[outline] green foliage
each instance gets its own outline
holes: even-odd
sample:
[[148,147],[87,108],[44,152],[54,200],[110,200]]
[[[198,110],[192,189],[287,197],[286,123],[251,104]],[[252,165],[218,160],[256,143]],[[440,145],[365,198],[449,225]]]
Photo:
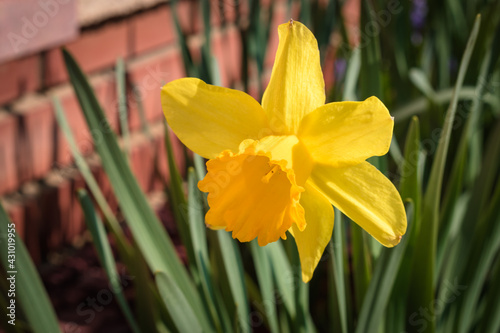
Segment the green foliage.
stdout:
[[[188,259],[187,266],[180,261],[170,238],[149,205],[130,170],[128,163],[84,75],[70,54],[63,52],[70,77],[90,130],[101,133],[96,149],[115,192],[124,218],[133,236],[132,241],[126,238],[117,218],[113,215],[74,140],[59,102],[54,99],[57,119],[111,237],[116,241],[118,257],[136,278],[134,286],[138,306],[132,310],[121,295],[117,299],[133,331],[224,332],[250,332],[263,326],[270,332],[309,332],[322,331],[357,332],[498,332],[500,328],[500,198],[500,72],[498,62],[500,51],[500,3],[496,1],[426,1],[427,10],[420,25],[410,20],[419,1],[361,1],[360,45],[354,50],[347,40],[348,31],[341,14],[342,1],[330,1],[323,8],[320,1],[294,1],[301,6],[300,19],[309,25],[317,37],[323,60],[328,61],[326,50],[333,30],[342,38],[336,57],[346,61],[346,72],[339,74],[329,94],[330,100],[360,100],[375,94],[386,104],[395,118],[394,138],[389,156],[369,160],[394,181],[407,208],[408,230],[401,243],[393,249],[381,248],[371,237],[336,210],[332,239],[310,283],[305,285],[301,282],[296,249],[293,241],[279,241],[262,248],[255,243],[239,244],[224,231],[208,230],[203,223],[208,206],[205,195],[198,190],[196,183],[206,175],[204,160],[195,154],[188,162],[186,170],[177,170],[167,126],[165,138],[171,179],[166,191]],[[250,84],[250,67],[255,63],[259,93],[263,93],[266,48],[272,17],[257,0],[248,2],[249,21],[238,21],[242,40],[243,85],[247,89]],[[30,282],[20,294],[23,317],[34,331],[55,332],[57,323],[37,274],[21,244],[17,262]],[[195,64],[177,16],[173,15],[187,75],[199,77],[212,84],[220,84],[217,67],[207,42],[203,45],[201,61]],[[89,228],[103,265],[112,283],[116,284],[117,272],[104,227],[89,197],[80,192]],[[201,6],[205,38],[210,41],[210,1],[203,1]],[[124,63],[118,60],[116,69],[121,103],[124,97]],[[128,140],[126,117],[121,117],[125,152]],[[8,220],[0,209],[1,228],[5,228]],[[172,1],[173,13],[177,10],[177,1]],[[125,105],[120,105],[121,114],[126,115]]]

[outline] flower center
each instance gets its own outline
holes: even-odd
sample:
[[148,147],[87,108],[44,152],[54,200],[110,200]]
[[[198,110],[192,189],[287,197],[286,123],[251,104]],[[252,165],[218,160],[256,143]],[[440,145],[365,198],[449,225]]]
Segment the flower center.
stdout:
[[275,161],[270,159],[270,154],[255,151],[255,145],[251,145],[237,155],[229,151],[225,151],[216,158],[207,162],[208,175],[197,185],[202,192],[208,192],[208,201],[210,208],[206,216],[206,222],[209,227],[233,232],[232,236],[243,242],[250,241],[257,238],[260,246],[276,241],[281,237],[286,240],[286,232],[295,222],[302,231],[305,227],[304,210],[299,202],[301,193],[305,190],[296,184],[294,171],[286,167],[286,161]]

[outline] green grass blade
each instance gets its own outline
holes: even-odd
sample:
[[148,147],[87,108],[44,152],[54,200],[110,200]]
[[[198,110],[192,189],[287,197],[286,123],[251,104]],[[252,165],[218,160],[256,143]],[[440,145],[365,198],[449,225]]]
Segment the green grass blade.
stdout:
[[194,274],[196,260],[193,248],[192,236],[190,233],[190,228],[188,222],[188,215],[186,211],[187,203],[185,196],[182,176],[178,170],[174,155],[168,127],[168,124],[164,120],[165,130],[165,146],[168,163],[170,179],[170,187],[168,191],[171,207],[175,217],[176,223],[182,242],[186,249],[189,265],[193,274]]
[[141,126],[141,129],[143,133],[148,139],[152,140],[153,137],[147,120],[145,114],[144,106],[141,93],[141,89],[137,86],[133,85],[134,98],[136,103],[138,112],[139,114],[139,118]]
[[267,245],[264,248],[270,259],[276,286],[279,295],[283,301],[285,309],[291,318],[295,318],[297,312],[294,295],[289,291],[294,290],[294,273],[284,249],[282,245],[281,240]]
[[118,243],[118,247],[121,255],[127,258],[130,258],[132,249],[130,247],[120,226],[118,221],[113,213],[102,192],[87,163],[84,158],[80,153],[74,137],[65,115],[65,113],[58,98],[53,97],[53,104],[54,106],[56,119],[68,143],[70,149],[75,161],[75,163],[103,214],[108,225]]
[[123,294],[120,278],[116,268],[116,263],[114,259],[111,247],[107,238],[107,235],[101,220],[95,211],[91,200],[85,190],[79,190],[78,195],[85,217],[86,224],[91,233],[94,245],[102,265],[106,271],[110,284],[111,289],[115,295],[118,303],[122,310],[133,332],[137,333],[141,331],[133,315]]
[[[343,226],[342,215],[338,209],[335,209],[335,226],[334,226],[332,238],[329,243],[330,260],[329,261],[331,267],[332,277],[329,281],[330,285],[331,294],[335,294],[329,297],[335,297],[336,300],[330,302],[336,302],[336,306],[331,305],[333,311],[337,310],[339,319],[340,328],[342,333],[347,333],[348,331],[347,310],[346,289],[344,266],[344,262],[343,249],[345,248],[343,232]],[[331,317],[337,317],[336,312]]]
[[421,69],[417,68],[411,68],[409,74],[409,78],[412,83],[430,100],[435,103],[436,99],[436,94],[429,81],[426,75]]
[[170,276],[170,275],[160,271],[155,273],[155,279],[159,292],[165,303],[175,325],[179,332],[191,332],[195,333],[204,331],[195,314],[195,310],[191,307],[182,290],[178,287],[176,283]]
[[[56,315],[44,286],[36,269],[24,244],[20,238],[15,232],[14,224],[10,220],[2,205],[0,203],[0,247],[1,261],[5,270],[8,278],[15,277],[9,281],[9,290],[11,290],[11,281],[15,281],[15,290],[12,288],[13,295],[8,294],[9,306],[15,301],[15,308],[21,309],[31,327],[31,330],[36,333],[57,332],[61,332]],[[14,257],[8,257],[12,254],[9,249],[9,245],[15,245]],[[18,319],[9,317],[2,320],[14,320],[14,325]]]
[[108,204],[104,196],[87,163],[80,153],[77,146],[61,105],[58,99],[54,97],[53,102],[57,121],[67,140],[76,164],[95,200],[102,212],[108,227],[117,241],[117,249],[122,259],[128,268],[130,273],[137,278],[136,292],[139,294],[135,302],[139,308],[138,317],[141,323],[147,323],[147,325],[152,325],[154,316],[149,312],[142,311],[141,304],[151,304],[151,296],[149,290],[153,285],[147,272],[145,274],[144,270],[147,266],[143,261],[141,254],[135,250],[135,247],[131,246],[123,233],[119,223]]
[[[479,30],[480,22],[480,16],[478,16],[474,25],[461,62],[460,68],[451,103],[448,109],[442,132],[432,168],[428,186],[423,203],[422,223],[418,237],[412,276],[413,276],[410,292],[408,308],[408,313],[412,314],[421,307],[430,307],[430,312],[434,313],[434,308],[433,303],[435,288],[434,281],[439,209],[444,170],[451,134],[453,123],[458,101],[459,91],[462,85],[472,53]],[[430,322],[424,330],[424,332],[435,332],[435,322]]]
[[356,90],[358,80],[361,67],[361,52],[357,47],[352,53],[347,66],[345,82],[345,86],[343,96],[343,101],[354,101],[358,100]]
[[187,41],[187,37],[182,30],[179,20],[178,0],[171,1],[172,16],[176,33],[176,36],[178,40],[179,46],[181,50],[185,72],[188,77],[199,77],[198,69],[194,63],[190,53]]
[[407,219],[410,226],[410,230],[398,245],[393,248],[384,248],[379,258],[376,263],[373,275],[361,308],[356,329],[356,333],[361,333],[378,332],[381,324],[383,316],[396,280],[398,271],[407,247],[408,241],[411,237],[411,225],[413,222],[413,207],[406,208],[407,214]]
[[197,179],[200,180],[204,178],[206,174],[206,171],[205,162],[204,158],[199,155],[195,153],[193,153],[193,160]]
[[111,131],[103,112],[85,76],[73,58],[67,51],[63,49],[63,54],[70,79],[89,127],[91,131],[97,131],[102,134],[100,142],[96,145],[96,149],[101,157],[103,166],[109,178],[124,215],[138,245],[152,272],[161,271],[171,275],[172,280],[176,282],[195,311],[199,321],[205,331],[212,331],[213,329],[198,293],[181,262],[168,235],[148,203],[117,143],[115,134]]
[[420,229],[420,217],[422,186],[420,176],[420,127],[418,117],[413,117],[406,139],[404,154],[404,161],[402,165],[401,172],[402,172],[399,189],[402,199],[406,202],[411,201],[413,209],[412,223],[408,228],[407,232],[404,238],[408,238],[405,253],[405,260],[401,262],[389,304],[387,306],[387,313],[386,330],[390,332],[400,332],[404,330],[406,323],[404,318],[406,311],[406,307],[408,291],[410,287],[412,261],[418,233]]
[[500,280],[500,257],[496,259],[496,264],[492,267],[496,267],[494,272],[492,273],[491,282],[491,287],[488,292],[486,297],[487,299],[486,301],[485,312],[482,317],[483,319],[479,325],[475,332],[480,333],[495,333],[500,331],[500,302],[498,301],[500,298],[500,284],[495,282]]
[[264,311],[268,319],[270,331],[276,333],[280,332],[279,330],[277,313],[275,303],[274,288],[273,279],[270,261],[266,251],[255,241],[250,242],[250,247],[261,294],[262,295]]
[[197,185],[198,180],[196,176],[193,168],[188,168],[188,206],[187,210],[188,216],[188,222],[193,248],[193,253],[200,279],[201,284],[205,297],[206,302],[215,325],[220,331],[220,321],[218,317],[218,309],[215,305],[217,304],[212,276],[211,264],[209,259],[205,220],[204,218],[205,212],[203,205],[203,199]]
[[370,282],[372,270],[371,264],[371,259],[368,246],[367,245],[365,231],[356,224],[350,222],[349,226],[351,234],[352,254],[352,262],[354,274],[353,275],[354,295],[355,307],[355,313],[359,313],[367,290]]
[[[360,81],[360,86],[361,98],[365,99],[371,96],[376,96],[383,99],[382,88],[381,61],[380,38],[380,33],[374,34],[363,34],[361,43],[365,46],[361,48],[361,72],[370,79]],[[367,27],[370,22],[374,22],[377,20],[372,2],[367,0],[361,0],[361,27]]]
[[[412,116],[421,114],[429,110],[429,102],[427,97],[421,97],[415,99],[408,103],[395,109],[392,113],[395,118],[395,123],[397,124],[405,121],[412,117]],[[435,92],[435,101],[438,105],[449,103],[453,97],[454,89],[450,88],[451,89],[443,89]],[[477,88],[473,86],[463,86],[458,94],[459,100],[472,100],[477,97],[476,90]],[[500,106],[497,97],[490,93],[486,93],[484,96],[483,101],[494,108],[498,109]]]
[[237,317],[239,324],[239,328],[244,332],[250,332],[249,317],[250,311],[248,298],[246,288],[245,279],[241,256],[237,245],[236,241],[232,239],[228,232],[224,231],[217,231],[217,238],[219,242],[221,253],[226,274],[229,282],[229,286],[236,308]]
[[130,136],[128,122],[127,98],[126,87],[126,77],[125,64],[122,58],[118,58],[116,62],[115,69],[116,81],[116,85],[118,101],[118,110],[121,130],[122,136],[124,140],[124,149],[126,154],[129,154],[130,150]]

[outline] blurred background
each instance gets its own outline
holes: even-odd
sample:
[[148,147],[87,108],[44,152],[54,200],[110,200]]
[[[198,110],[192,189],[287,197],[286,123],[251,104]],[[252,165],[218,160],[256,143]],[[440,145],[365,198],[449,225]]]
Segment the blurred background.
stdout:
[[[398,185],[406,168],[417,174],[420,191],[427,186],[448,106],[452,103],[461,60],[477,14],[482,14],[482,22],[460,94],[446,166],[443,191],[438,196],[444,204],[440,213],[439,240],[460,238],[459,229],[474,231],[474,223],[481,220],[480,212],[468,213],[470,196],[481,192],[487,199],[478,207],[498,207],[498,147],[490,144],[498,141],[500,109],[500,77],[498,67],[500,2],[496,0],[447,1],[363,0],[271,1],[242,0],[178,1],[148,0],[3,0],[0,4],[0,200],[39,271],[64,332],[129,332],[129,326],[115,301],[90,307],[92,299],[108,288],[108,279],[91,242],[76,189],[87,187],[75,164],[73,154],[56,120],[54,98],[60,102],[76,142],[113,213],[123,222],[119,205],[95,147],[102,139],[102,133],[89,130],[69,78],[60,47],[70,52],[87,76],[112,130],[116,132],[139,184],[173,241],[179,256],[185,263],[188,255],[179,234],[167,189],[171,187],[168,153],[172,153],[181,176],[185,177],[193,159],[171,132],[167,144],[159,89],[167,82],[186,76],[196,76],[207,82],[246,91],[259,101],[269,79],[278,43],[277,27],[291,18],[305,23],[315,34],[320,48],[328,101],[361,100],[375,94],[387,105],[395,120],[395,141],[387,157],[371,161]],[[313,281],[311,307],[318,332],[330,330],[327,300],[318,296],[328,283],[321,279]],[[406,164],[405,146],[411,120],[415,115],[420,117],[421,146],[411,164]],[[348,313],[348,327],[353,328],[371,277],[370,272],[355,294],[352,313]],[[135,298],[130,275],[119,261],[117,267],[127,299],[133,303]],[[485,273],[484,292],[493,271],[498,275],[498,243],[495,237],[489,263],[493,269]],[[365,240],[371,254],[365,270],[371,272],[380,251],[377,246]],[[489,172],[479,189],[475,188],[486,157]],[[498,211],[488,212],[487,231],[498,224]],[[345,266],[358,264],[348,249]],[[437,264],[452,246],[445,242]],[[328,270],[325,263],[320,263],[317,275]],[[270,330],[267,324],[255,326],[256,331]],[[471,122],[470,111],[481,109]]]

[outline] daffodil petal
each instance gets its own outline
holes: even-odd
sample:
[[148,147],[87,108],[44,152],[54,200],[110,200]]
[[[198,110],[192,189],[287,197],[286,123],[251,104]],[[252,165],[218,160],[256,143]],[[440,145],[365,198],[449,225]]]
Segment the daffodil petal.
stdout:
[[371,97],[362,102],[340,102],[330,103],[320,107],[302,119],[298,135],[310,152],[312,157],[316,162],[339,167],[358,164],[372,156],[381,156],[388,152],[392,136],[394,122],[387,109],[377,97]]
[[239,144],[244,140],[249,138],[256,139],[263,136],[269,129],[264,111],[257,101],[250,96],[240,91],[209,85],[196,78],[184,78],[170,82],[163,87],[161,94],[163,111],[169,125],[181,141],[194,152],[206,158],[216,158],[223,150],[229,150],[233,152],[238,152]]
[[314,110],[325,103],[324,81],[320,63],[320,58],[317,41],[309,29],[301,23],[292,21],[285,24],[280,25],[278,29],[279,35],[279,44],[269,84],[263,96],[262,105],[266,112],[272,131],[278,134],[295,134],[303,116]]
[[232,231],[232,236],[242,242],[246,242],[257,238],[260,246],[264,246],[281,238],[285,238],[286,231],[294,224],[298,224],[300,231],[305,228],[304,210],[300,204],[300,194],[305,190],[296,184],[294,172],[286,167],[286,161],[272,161],[270,153],[255,151],[255,142],[236,155],[228,151],[222,152],[218,157],[207,162],[207,175],[198,184],[199,190],[209,193],[207,198],[210,209],[206,215],[206,225],[213,229],[225,228],[226,231]]
[[305,283],[310,281],[316,268],[331,237],[334,223],[334,213],[333,208],[328,200],[317,190],[310,184],[306,182],[305,191],[301,194],[300,203],[305,210],[306,228],[301,232],[297,225],[293,224],[289,231],[295,239],[297,246],[301,263],[302,273],[302,278]]
[[311,179],[316,187],[328,198],[331,203],[386,247],[392,247],[398,244],[402,236],[406,232],[407,222],[404,207],[400,195],[390,180],[368,162],[363,162],[357,165],[341,168],[322,165],[315,165],[311,174]]
[[[303,185],[309,177],[312,168],[313,162],[309,153],[303,144],[298,139],[295,135],[290,135],[288,136],[267,136],[255,142],[255,149],[258,151],[269,152],[274,161],[286,161],[286,167],[293,170],[295,174],[297,185]],[[240,147],[240,151],[245,149],[246,146],[253,144],[253,140],[245,140]]]

